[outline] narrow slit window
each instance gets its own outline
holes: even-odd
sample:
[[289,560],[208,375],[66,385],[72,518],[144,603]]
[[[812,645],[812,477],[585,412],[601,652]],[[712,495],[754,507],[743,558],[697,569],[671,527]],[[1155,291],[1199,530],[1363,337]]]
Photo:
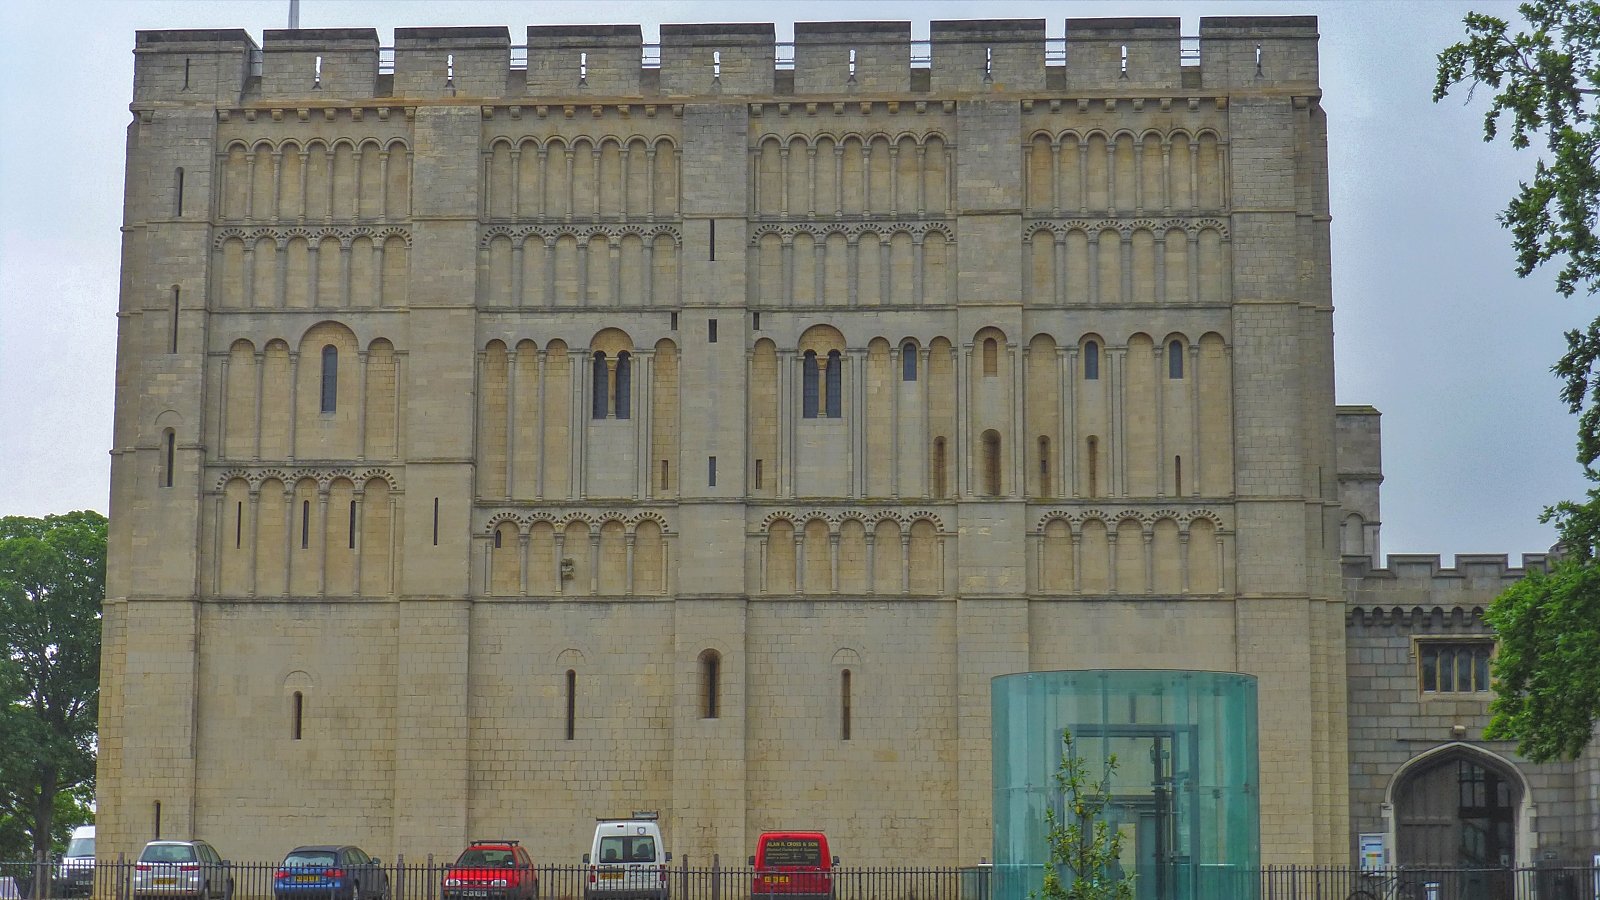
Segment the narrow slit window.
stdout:
[[849,669],[841,670],[840,685],[840,738],[845,741],[851,740],[852,722],[852,674]]
[[1087,492],[1089,497],[1098,497],[1098,439],[1095,435],[1086,438],[1087,472]]
[[158,800],[153,802],[153,835],[156,840],[161,839],[162,814],[161,802]]
[[493,545],[494,549],[502,549],[503,544],[501,531],[497,528],[494,532],[493,537]]
[[714,456],[708,456],[708,487],[714,487],[717,485],[717,458]]
[[1126,76],[1128,71],[1128,46],[1124,44],[1120,46],[1120,71],[1123,76]]
[[660,490],[666,490],[669,488],[669,461],[664,459],[660,461]]
[[304,550],[309,548],[309,534],[310,504],[308,499],[302,502],[302,520],[301,525],[300,548]]
[[337,403],[338,359],[338,352],[336,347],[332,345],[327,345],[322,348],[321,359],[322,364],[321,379],[321,398],[320,409],[322,413],[332,413],[336,411]]
[[570,741],[575,739],[576,685],[576,670],[568,669],[565,674],[565,739]]
[[610,378],[605,353],[597,351],[592,356],[592,419],[605,419],[608,414],[608,395],[610,391]]
[[669,313],[669,326],[670,330],[674,331],[678,330],[679,324],[679,315],[677,312]]
[[1099,380],[1100,361],[1099,346],[1096,341],[1089,341],[1084,345],[1083,356],[1083,371],[1085,380]]
[[761,329],[761,312],[754,312],[753,314],[752,329],[758,331]]
[[764,488],[763,467],[763,459],[756,459],[754,465],[754,485],[757,490]]
[[857,63],[857,50],[853,48],[849,50],[848,69],[848,81],[853,82],[856,80]]
[[174,216],[179,217],[183,216],[185,177],[185,173],[183,167],[178,167],[175,171],[174,198]]
[[243,516],[242,505],[242,501],[236,501],[235,549],[242,549],[242,520]]
[[812,419],[819,418],[819,369],[816,351],[808,350],[803,354],[802,367],[802,379],[803,385],[802,412],[803,418]]
[[186,57],[184,65],[184,77],[182,90],[189,90],[190,86],[191,70],[191,59],[187,58]]
[[439,498],[435,497],[433,501],[432,545],[438,546],[439,540]]
[[586,51],[581,51],[579,55],[579,84],[586,84],[588,63]]
[[357,533],[356,520],[356,513],[357,507],[355,499],[349,502],[349,513],[347,533],[347,548],[352,550],[356,548],[356,537]]
[[174,479],[175,455],[175,433],[173,429],[166,429],[163,436],[163,458],[160,477],[160,485],[165,488],[173,487]]
[[1175,494],[1181,495],[1183,492],[1183,472],[1181,455],[1174,456],[1174,486]]
[[1046,436],[1040,436],[1037,443],[1038,449],[1039,493],[1047,496],[1050,492],[1050,439]]
[[939,498],[947,497],[947,483],[946,439],[942,436],[934,439],[932,466],[933,496]]
[[302,740],[303,730],[304,697],[302,692],[296,690],[292,697],[292,710],[291,739],[297,741]]
[[708,238],[708,261],[716,261],[715,253],[716,249],[716,234],[715,219],[709,219]]
[[906,382],[916,382],[918,375],[917,346],[913,343],[907,341],[902,347],[902,380]]
[[446,68],[447,84],[452,84],[454,76],[454,58],[453,54],[447,54],[446,63]]
[[842,357],[838,350],[828,352],[826,374],[826,417],[831,418],[842,418]]
[[721,70],[721,58],[720,51],[713,51],[713,78],[720,78]]
[[702,706],[702,718],[711,719],[719,718],[720,712],[720,656],[715,650],[708,650],[701,654]]
[[1167,349],[1169,374],[1169,379],[1178,380],[1184,377],[1183,345],[1177,340],[1173,340],[1169,344]]
[[313,88],[318,90],[321,86],[323,57],[319,55],[314,58],[314,75]]
[[180,286],[174,285],[171,293],[169,323],[169,353],[177,353],[179,340],[180,305],[181,291]]
[[998,374],[998,348],[997,341],[992,338],[986,338],[982,346],[982,358],[983,376],[992,378]]
[[707,319],[707,324],[708,343],[718,343],[718,319]]

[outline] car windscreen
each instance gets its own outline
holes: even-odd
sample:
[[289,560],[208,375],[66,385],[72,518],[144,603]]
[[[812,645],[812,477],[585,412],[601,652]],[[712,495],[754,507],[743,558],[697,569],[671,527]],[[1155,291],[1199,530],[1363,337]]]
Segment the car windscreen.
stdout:
[[600,843],[599,863],[654,862],[656,857],[655,842],[653,836],[602,836]]
[[465,850],[456,862],[456,867],[503,867],[512,866],[515,861],[511,851],[498,849]]
[[764,846],[763,864],[767,866],[820,866],[822,857],[819,840],[813,838],[783,838],[768,840]]
[[300,866],[332,866],[336,863],[333,851],[293,851],[285,859],[283,865],[287,867]]
[[69,857],[93,857],[95,852],[95,838],[76,838],[69,842],[65,855]]
[[147,845],[139,860],[143,862],[184,863],[196,861],[196,853],[193,847],[185,844]]

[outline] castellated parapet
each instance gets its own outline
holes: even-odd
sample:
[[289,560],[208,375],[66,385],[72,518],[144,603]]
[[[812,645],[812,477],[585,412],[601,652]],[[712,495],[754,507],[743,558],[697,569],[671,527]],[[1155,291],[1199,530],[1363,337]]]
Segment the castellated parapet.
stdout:
[[904,22],[804,23],[781,45],[771,24],[670,24],[647,46],[637,25],[397,29],[390,48],[370,29],[269,31],[259,47],[243,31],[139,32],[128,160],[97,817],[102,853],[136,852],[154,829],[209,838],[235,859],[277,859],[314,822],[387,858],[448,854],[483,833],[525,838],[543,862],[575,863],[599,814],[660,808],[672,851],[697,862],[743,858],[762,829],[821,827],[860,865],[991,857],[989,679],[1059,668],[1188,668],[1249,673],[1259,679],[1263,860],[1312,864],[1345,860],[1344,643],[1328,237],[1326,141],[1312,19],[1223,18],[1184,38],[1175,19],[1073,20],[1052,40],[1042,19],[935,22],[925,42]]
[[655,98],[936,94],[975,95],[1059,91],[1090,96],[1255,90],[1317,92],[1317,30],[1312,17],[1202,17],[1199,38],[1185,49],[1177,18],[1067,19],[1065,40],[1047,41],[1044,20],[934,21],[930,41],[913,43],[906,22],[796,23],[793,43],[777,45],[773,25],[663,24],[659,44],[645,46],[638,26],[530,26],[515,58],[509,30],[503,27],[397,28],[393,48],[382,50],[375,29],[267,30],[259,48],[244,31],[140,31],[136,48],[135,102],[270,102],[276,100],[419,100],[448,97],[503,101],[597,97]]

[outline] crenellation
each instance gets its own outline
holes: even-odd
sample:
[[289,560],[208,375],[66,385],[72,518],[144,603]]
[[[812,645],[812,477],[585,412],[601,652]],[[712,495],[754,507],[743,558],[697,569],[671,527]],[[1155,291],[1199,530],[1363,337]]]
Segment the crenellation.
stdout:
[[930,91],[943,93],[1008,92],[1038,90],[1045,87],[1045,21],[1041,19],[1023,20],[982,20],[936,21],[931,23],[931,46]]
[[1250,17],[1201,17],[1200,36],[1203,84],[1208,88],[1229,90],[1272,89],[1296,90],[1311,94],[1319,93],[1317,20],[1314,16]]
[[1105,85],[1115,85],[1117,89],[1140,90],[1160,89],[1177,90],[1185,86],[1181,78],[1180,20],[1175,18],[1112,18],[1108,19],[1067,19],[1065,81],[1068,89],[1090,86],[1103,90]]
[[666,25],[661,26],[660,91],[667,96],[748,95],[771,95],[774,91],[774,57],[775,29],[772,24]]
[[508,96],[507,80],[510,69],[510,29],[503,27],[401,28],[395,30],[395,52],[392,94],[399,98],[451,96],[497,98]]
[[[587,26],[529,26],[525,34],[528,57],[525,91],[529,95],[569,96],[586,93],[598,96],[640,96],[646,93],[640,65],[643,47],[641,27],[637,25],[591,25]],[[653,70],[650,74],[657,77],[660,72]]]
[[803,22],[794,24],[794,66],[792,74],[792,93],[803,95],[818,94],[883,93],[904,94],[910,91],[910,22]]
[[266,30],[261,51],[261,77],[259,98],[267,101],[290,98],[324,98],[332,100],[364,99],[377,96],[379,45],[376,29],[328,29]]
[[254,39],[244,29],[221,30],[136,31],[133,100],[135,106],[151,103],[188,103],[210,105],[235,105],[243,92],[253,56],[259,51]]

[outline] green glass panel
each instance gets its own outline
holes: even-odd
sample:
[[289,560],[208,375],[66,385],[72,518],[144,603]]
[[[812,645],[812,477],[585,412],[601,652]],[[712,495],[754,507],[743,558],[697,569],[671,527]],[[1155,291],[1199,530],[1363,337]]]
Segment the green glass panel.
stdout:
[[1023,900],[1041,887],[1047,857],[1044,816],[1047,804],[1061,811],[1061,799],[1053,778],[1061,759],[1063,729],[1071,729],[1077,750],[1095,774],[1112,754],[1117,762],[1106,819],[1125,836],[1121,868],[1134,875],[1137,900],[1253,900],[1258,894],[1255,871],[1259,866],[1259,827],[1256,680],[1240,674],[1173,670],[1087,670],[1029,673],[996,677],[992,682],[994,866],[993,900]]

